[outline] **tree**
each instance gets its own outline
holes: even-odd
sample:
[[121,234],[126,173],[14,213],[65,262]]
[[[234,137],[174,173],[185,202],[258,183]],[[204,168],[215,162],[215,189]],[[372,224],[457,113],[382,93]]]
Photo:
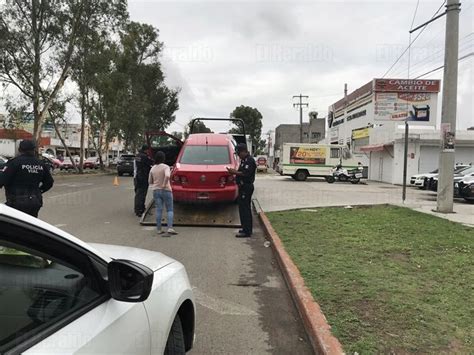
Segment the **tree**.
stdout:
[[85,0],[80,2],[71,0],[34,0],[28,1],[0,0],[0,81],[6,86],[13,86],[20,92],[20,99],[28,100],[34,119],[33,137],[38,143],[42,127],[50,107],[61,90],[70,72],[72,56],[76,47],[80,24],[87,20],[84,16],[84,8],[94,1],[105,1],[103,0]]
[[[72,78],[77,84],[79,93],[77,99],[79,105],[81,116],[81,127],[79,171],[83,173],[83,167],[85,148],[84,144],[86,127],[86,121],[90,121],[89,111],[91,111],[90,100],[91,92],[93,88],[93,84],[96,79],[99,72],[103,72],[110,64],[111,59],[107,50],[107,47],[111,41],[111,37],[118,34],[118,30],[124,26],[128,18],[128,14],[126,6],[126,0],[111,0],[109,1],[97,1],[89,2],[89,6],[84,9],[84,14],[88,21],[81,22],[78,30],[77,49],[74,53],[72,60]],[[90,128],[91,122],[88,123]]]
[[194,125],[193,123],[192,125],[193,121],[192,118],[189,123],[186,125],[184,135],[186,139],[192,132],[192,134],[199,133],[212,133],[211,129],[207,127],[204,123],[204,122],[198,120],[194,121]]
[[[255,108],[248,106],[241,105],[235,108],[234,110],[230,115],[231,118],[238,118],[244,120],[246,134],[250,135],[250,137],[252,144],[252,151],[255,152],[257,151],[260,145],[261,136],[262,130],[262,121],[263,117],[261,113]],[[232,129],[230,133],[240,133],[242,129],[238,126]]]

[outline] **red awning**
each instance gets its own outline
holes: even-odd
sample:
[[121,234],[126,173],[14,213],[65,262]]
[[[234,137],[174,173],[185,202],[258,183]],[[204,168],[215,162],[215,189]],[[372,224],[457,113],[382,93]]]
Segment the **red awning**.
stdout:
[[369,145],[363,146],[359,149],[362,151],[367,152],[372,152],[383,151],[385,145],[383,144],[372,144],[374,145]]

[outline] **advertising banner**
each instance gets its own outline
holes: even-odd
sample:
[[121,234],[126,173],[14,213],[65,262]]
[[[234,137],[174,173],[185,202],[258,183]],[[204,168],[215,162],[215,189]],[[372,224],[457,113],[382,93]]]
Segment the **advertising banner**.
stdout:
[[386,121],[404,121],[404,120],[420,122],[430,122],[433,114],[430,110],[431,107],[436,108],[436,94],[426,93],[379,92],[375,93],[374,116],[375,120]]
[[418,79],[375,79],[374,88],[374,92],[396,92],[419,93],[438,93],[440,90],[440,80]]
[[355,140],[369,137],[369,128],[364,128],[360,129],[352,130],[352,139]]
[[326,147],[290,147],[290,164],[325,164],[326,160]]

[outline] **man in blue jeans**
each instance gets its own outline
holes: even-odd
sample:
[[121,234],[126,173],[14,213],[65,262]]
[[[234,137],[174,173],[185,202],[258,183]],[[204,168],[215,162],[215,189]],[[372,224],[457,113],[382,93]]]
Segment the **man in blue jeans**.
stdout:
[[[153,193],[156,210],[156,216],[157,230],[158,234],[162,234],[164,236],[174,235],[178,234],[173,228],[173,219],[174,215],[173,210],[173,198],[170,180],[170,167],[164,163],[166,158],[165,154],[159,150],[155,157],[155,163],[150,171],[148,181]],[[162,218],[163,206],[165,206],[167,211],[167,233],[162,230]]]

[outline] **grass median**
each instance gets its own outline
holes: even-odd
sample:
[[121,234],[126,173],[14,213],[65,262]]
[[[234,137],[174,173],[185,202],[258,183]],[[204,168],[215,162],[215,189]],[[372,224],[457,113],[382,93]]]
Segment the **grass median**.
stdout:
[[347,208],[324,208],[267,213],[268,217],[282,240],[286,249],[299,269],[307,285],[326,316],[334,334],[341,342],[346,353],[474,353],[474,229],[433,216],[394,206]]

